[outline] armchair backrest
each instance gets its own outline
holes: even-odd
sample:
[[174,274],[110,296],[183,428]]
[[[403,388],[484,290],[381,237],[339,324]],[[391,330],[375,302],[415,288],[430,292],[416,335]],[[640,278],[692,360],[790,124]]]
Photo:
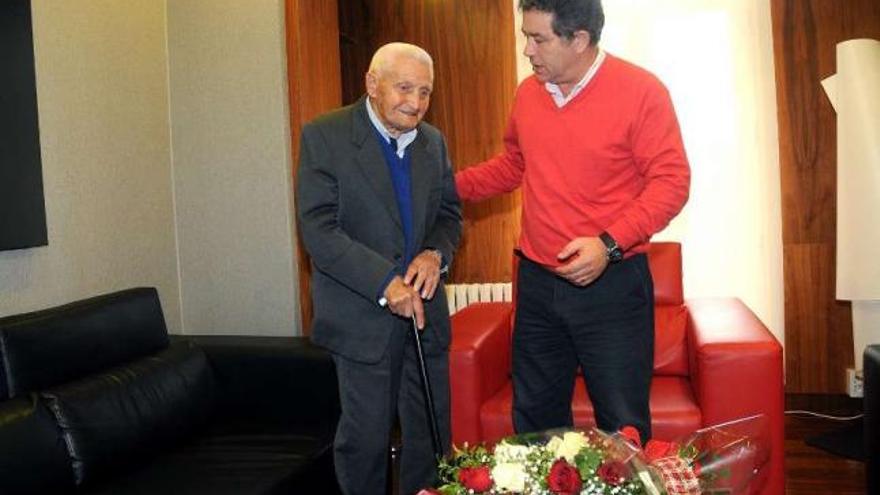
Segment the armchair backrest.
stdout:
[[683,299],[681,245],[675,242],[653,242],[649,244],[648,259],[654,285],[655,305],[683,305]]
[[655,332],[654,375],[688,376],[687,340],[686,336],[687,314],[683,294],[681,247],[680,243],[670,242],[653,242],[649,244],[648,259],[654,285],[655,305]]

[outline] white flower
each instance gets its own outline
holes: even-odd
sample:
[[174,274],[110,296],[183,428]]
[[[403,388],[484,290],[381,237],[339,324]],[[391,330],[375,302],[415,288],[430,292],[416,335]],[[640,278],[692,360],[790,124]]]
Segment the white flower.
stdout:
[[548,450],[554,453],[557,458],[564,458],[569,464],[574,464],[576,456],[580,450],[589,445],[585,436],[580,432],[566,432],[561,439],[557,436],[553,437],[547,445]]
[[553,436],[547,443],[545,447],[547,451],[548,451],[556,455],[556,453],[562,445],[562,437],[558,436]]
[[495,446],[494,455],[496,464],[499,464],[515,462],[524,462],[529,452],[529,447],[522,445],[514,445],[503,441]]
[[522,464],[518,463],[507,462],[498,464],[491,470],[491,475],[497,488],[504,492],[523,492],[525,488],[526,474]]

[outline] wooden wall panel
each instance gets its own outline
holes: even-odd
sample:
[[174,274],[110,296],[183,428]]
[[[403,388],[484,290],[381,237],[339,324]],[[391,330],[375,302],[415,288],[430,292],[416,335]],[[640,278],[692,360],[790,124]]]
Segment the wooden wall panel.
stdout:
[[[287,33],[286,38],[288,66],[288,84],[293,167],[293,184],[295,184],[299,158],[300,135],[303,124],[323,113],[341,105],[341,73],[339,61],[339,46],[338,13],[336,1],[286,0],[285,11]],[[311,272],[310,260],[306,253],[299,235],[297,235],[298,243],[299,292],[303,332],[309,334],[312,315],[312,307],[309,287]]]
[[852,329],[850,303],[835,301],[835,273],[833,243],[798,243],[785,246],[783,255],[786,311],[786,377],[788,390],[797,390],[801,393],[845,393],[839,388],[845,384],[843,380],[844,370],[853,364],[852,338],[839,335]]
[[795,393],[845,393],[845,369],[853,365],[851,305],[835,300],[836,188],[836,115],[820,84],[821,80],[836,72],[836,44],[844,40],[863,37],[880,39],[880,0],[772,0],[772,11],[777,90],[782,198],[787,392]]
[[[350,103],[363,93],[363,75],[376,48],[390,41],[406,41],[422,46],[431,54],[435,62],[435,90],[426,120],[441,129],[446,136],[453,165],[457,170],[490,157],[502,150],[502,137],[516,87],[515,48],[512,1],[508,0],[433,1],[429,0],[340,0],[341,55],[344,99]],[[476,204],[465,204],[465,233],[450,277],[453,282],[509,281],[511,276],[511,256],[519,231],[519,192]]]

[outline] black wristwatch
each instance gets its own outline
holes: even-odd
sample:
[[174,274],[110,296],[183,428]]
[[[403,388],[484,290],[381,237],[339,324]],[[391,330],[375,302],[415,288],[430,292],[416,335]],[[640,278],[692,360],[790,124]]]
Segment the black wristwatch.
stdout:
[[606,254],[609,262],[614,263],[621,261],[623,258],[623,253],[621,249],[618,245],[616,241],[606,232],[602,232],[599,237],[602,241],[606,247]]

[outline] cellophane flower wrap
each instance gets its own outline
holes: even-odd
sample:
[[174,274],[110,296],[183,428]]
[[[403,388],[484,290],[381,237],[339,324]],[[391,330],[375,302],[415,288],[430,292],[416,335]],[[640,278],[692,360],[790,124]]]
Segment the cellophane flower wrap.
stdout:
[[749,493],[764,482],[767,474],[763,469],[769,460],[770,445],[768,424],[765,415],[756,415],[700,429],[683,439],[673,442],[649,441],[640,455],[662,481],[664,493],[668,495],[730,494]]
[[769,445],[765,418],[759,415],[701,429],[685,438],[672,442],[650,441],[643,450],[633,428],[625,428],[623,433],[608,434],[597,429],[577,430],[556,430],[508,437],[491,447],[479,446],[456,448],[451,456],[441,461],[439,467],[441,487],[420,494],[463,495],[483,494],[496,495],[665,495],[736,494],[748,493],[762,479],[761,470],[769,458]]

